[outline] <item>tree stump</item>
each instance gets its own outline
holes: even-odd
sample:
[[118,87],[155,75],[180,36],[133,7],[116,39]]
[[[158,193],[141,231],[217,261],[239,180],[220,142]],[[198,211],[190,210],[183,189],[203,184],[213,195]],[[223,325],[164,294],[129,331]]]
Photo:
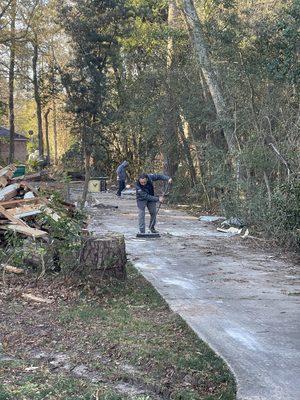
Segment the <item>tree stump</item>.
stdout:
[[127,261],[124,236],[117,234],[107,234],[109,235],[104,235],[88,238],[84,244],[81,253],[81,257],[80,261],[82,270],[86,272],[95,274],[100,277],[115,277],[119,279],[125,279],[126,275],[126,263]]

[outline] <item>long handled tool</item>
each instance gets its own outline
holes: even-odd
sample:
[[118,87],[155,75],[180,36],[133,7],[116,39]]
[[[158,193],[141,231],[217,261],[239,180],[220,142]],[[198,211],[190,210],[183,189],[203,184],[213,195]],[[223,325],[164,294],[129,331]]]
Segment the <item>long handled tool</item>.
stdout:
[[[146,233],[139,233],[135,236],[137,237],[142,238],[159,238],[161,234],[157,233],[152,233],[151,230],[152,229],[157,216],[161,207],[162,203],[163,202],[159,202],[158,206],[156,210],[155,217],[150,225],[149,230],[150,228],[150,232]],[[163,197],[167,195],[169,188],[169,184],[168,182],[162,195],[162,197]]]

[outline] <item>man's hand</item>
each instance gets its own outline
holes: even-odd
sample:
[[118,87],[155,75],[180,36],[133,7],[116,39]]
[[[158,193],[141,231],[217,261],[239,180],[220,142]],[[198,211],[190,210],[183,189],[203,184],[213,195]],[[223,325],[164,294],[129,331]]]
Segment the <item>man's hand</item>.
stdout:
[[172,183],[172,179],[171,177],[168,181],[169,185],[170,184]]
[[164,202],[164,196],[159,196],[159,202],[162,203]]

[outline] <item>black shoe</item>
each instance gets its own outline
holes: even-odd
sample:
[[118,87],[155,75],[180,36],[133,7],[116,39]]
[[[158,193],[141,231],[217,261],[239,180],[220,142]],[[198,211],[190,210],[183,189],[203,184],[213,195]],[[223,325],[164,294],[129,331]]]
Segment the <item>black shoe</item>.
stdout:
[[160,233],[154,228],[152,228],[151,227],[150,232],[155,234]]

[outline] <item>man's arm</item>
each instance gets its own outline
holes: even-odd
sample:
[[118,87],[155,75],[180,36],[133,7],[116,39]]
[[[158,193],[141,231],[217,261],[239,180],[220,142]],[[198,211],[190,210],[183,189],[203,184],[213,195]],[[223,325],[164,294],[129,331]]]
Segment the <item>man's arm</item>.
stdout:
[[138,200],[147,201],[152,201],[157,202],[159,201],[159,197],[157,196],[153,196],[151,195],[139,188],[137,188],[137,196]]
[[171,178],[169,176],[161,174],[148,174],[149,178],[153,181],[161,180],[165,181],[169,181]]

